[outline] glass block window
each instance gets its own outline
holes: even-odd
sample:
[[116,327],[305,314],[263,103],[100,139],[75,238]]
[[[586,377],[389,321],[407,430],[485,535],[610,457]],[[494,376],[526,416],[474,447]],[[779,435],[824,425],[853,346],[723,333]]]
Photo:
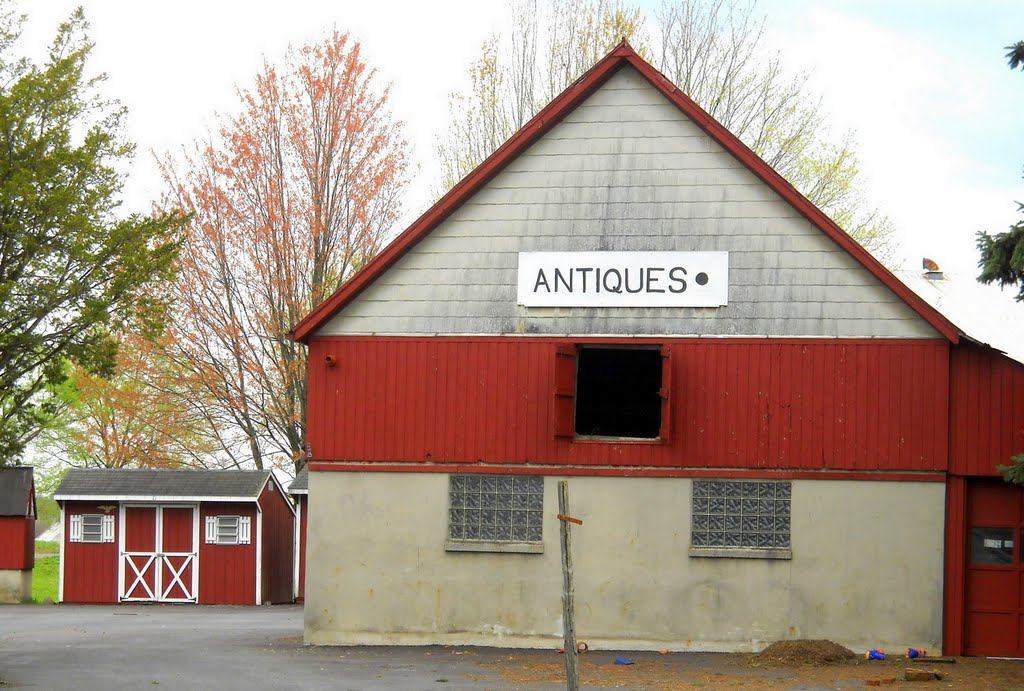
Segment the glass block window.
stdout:
[[525,543],[540,543],[543,539],[543,477],[502,475],[473,475],[450,475],[449,498],[449,541],[467,542],[471,541]]
[[[786,558],[790,556],[791,483],[786,481],[726,480],[708,480],[698,479],[693,481],[691,549],[692,556],[744,556]],[[733,550],[747,553],[738,555]]]

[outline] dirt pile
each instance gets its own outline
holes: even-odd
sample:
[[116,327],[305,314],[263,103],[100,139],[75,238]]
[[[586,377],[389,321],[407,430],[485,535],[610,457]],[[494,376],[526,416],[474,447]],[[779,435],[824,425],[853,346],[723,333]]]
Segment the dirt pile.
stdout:
[[790,665],[794,664],[823,665],[847,662],[857,657],[854,652],[840,645],[828,640],[787,640],[774,642],[756,655],[755,659],[759,662],[770,662]]

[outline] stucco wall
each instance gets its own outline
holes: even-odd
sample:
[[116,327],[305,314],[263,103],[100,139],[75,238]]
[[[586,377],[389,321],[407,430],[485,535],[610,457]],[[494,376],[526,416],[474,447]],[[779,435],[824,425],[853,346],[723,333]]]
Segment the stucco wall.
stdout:
[[31,601],[31,592],[32,570],[0,569],[0,603],[19,603]]
[[[586,522],[573,533],[578,637],[593,646],[682,650],[757,650],[773,640],[788,638],[827,638],[854,648],[918,646],[939,650],[941,640],[944,485],[940,483],[793,480],[792,491],[792,560],[691,558],[689,554],[692,482],[684,478],[570,478],[571,512]],[[311,473],[304,638],[310,644],[474,644],[533,647],[554,646],[561,635],[561,583],[555,477],[545,479],[544,554],[446,553],[448,475],[442,474],[352,473]]]

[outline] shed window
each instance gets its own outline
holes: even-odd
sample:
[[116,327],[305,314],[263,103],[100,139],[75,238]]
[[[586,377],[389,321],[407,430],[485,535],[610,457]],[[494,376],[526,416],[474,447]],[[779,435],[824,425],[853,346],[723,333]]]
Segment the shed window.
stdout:
[[706,557],[733,557],[783,559],[791,558],[790,526],[791,504],[791,483],[787,481],[769,481],[693,480],[691,556]]
[[207,516],[206,521],[206,544],[229,545],[250,544],[251,528],[250,518],[245,516]]
[[668,364],[670,350],[666,347],[646,346],[581,345],[557,348],[555,374],[556,383],[555,402],[555,435],[561,437],[667,440],[669,428],[669,384],[671,368]]
[[73,542],[94,543],[114,542],[114,515],[94,514],[78,514],[70,516],[70,535],[69,540]]
[[449,485],[449,524],[446,550],[455,551],[543,552],[543,478],[534,476],[490,475],[451,475]]

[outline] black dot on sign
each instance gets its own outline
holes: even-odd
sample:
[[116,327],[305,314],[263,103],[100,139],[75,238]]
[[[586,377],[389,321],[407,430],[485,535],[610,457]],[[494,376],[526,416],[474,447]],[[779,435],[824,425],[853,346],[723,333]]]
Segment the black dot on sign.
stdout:
[[701,272],[696,275],[695,279],[697,284],[702,286],[707,284],[709,279],[708,274]]

